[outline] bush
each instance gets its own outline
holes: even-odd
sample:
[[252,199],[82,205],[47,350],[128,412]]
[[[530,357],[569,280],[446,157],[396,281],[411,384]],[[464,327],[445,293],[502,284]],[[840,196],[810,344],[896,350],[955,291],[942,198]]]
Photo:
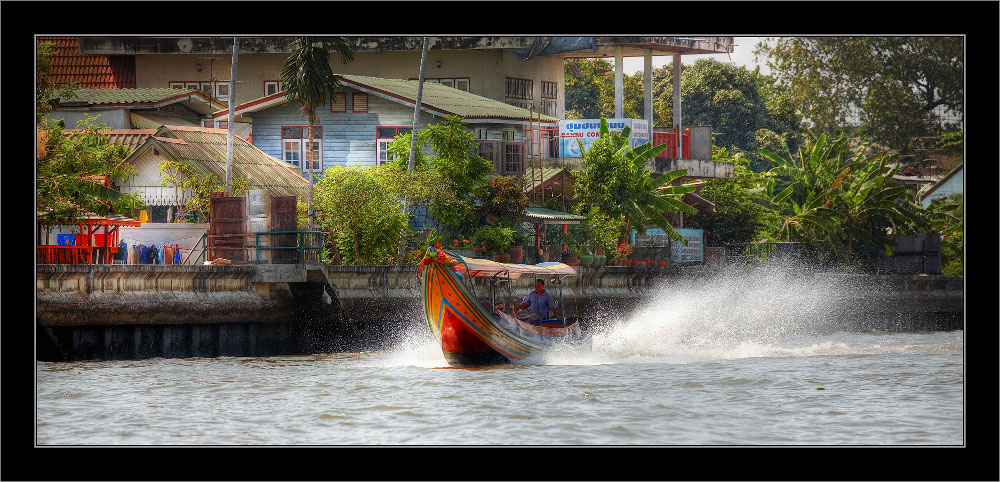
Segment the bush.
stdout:
[[492,255],[504,253],[509,249],[513,242],[514,233],[514,229],[506,226],[493,225],[479,228],[472,237],[471,242],[475,253],[483,255]]

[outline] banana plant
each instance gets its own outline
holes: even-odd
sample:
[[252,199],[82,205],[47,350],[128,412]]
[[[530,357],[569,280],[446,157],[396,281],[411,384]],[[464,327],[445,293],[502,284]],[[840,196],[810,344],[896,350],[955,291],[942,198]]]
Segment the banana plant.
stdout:
[[577,180],[575,190],[583,203],[597,207],[607,215],[625,220],[620,240],[627,241],[631,230],[645,235],[647,226],[652,225],[660,228],[672,239],[686,243],[685,239],[675,231],[666,218],[664,214],[682,212],[695,215],[696,210],[683,202],[683,195],[695,190],[695,186],[670,184],[687,173],[686,169],[671,171],[654,178],[647,165],[654,157],[666,149],[666,144],[656,145],[649,143],[632,148],[627,145],[631,127],[625,126],[621,133],[610,131],[606,119],[601,118],[599,136],[588,151],[579,139],[585,170],[573,172]]

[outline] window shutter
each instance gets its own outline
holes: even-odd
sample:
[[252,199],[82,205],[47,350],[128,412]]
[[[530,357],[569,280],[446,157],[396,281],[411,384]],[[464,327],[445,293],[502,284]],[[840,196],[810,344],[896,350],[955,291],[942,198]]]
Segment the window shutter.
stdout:
[[368,113],[368,93],[354,93],[352,98],[353,102],[353,112],[358,113]]
[[331,102],[331,112],[340,113],[346,113],[346,94],[342,92],[337,92],[333,94],[333,98]]

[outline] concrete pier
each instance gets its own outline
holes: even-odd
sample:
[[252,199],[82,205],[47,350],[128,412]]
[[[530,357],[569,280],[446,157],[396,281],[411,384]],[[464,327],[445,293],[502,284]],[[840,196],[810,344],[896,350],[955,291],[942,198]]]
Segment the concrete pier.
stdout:
[[[325,266],[317,264],[290,265],[220,265],[216,266],[158,265],[38,265],[36,272],[36,346],[39,359],[64,360],[99,359],[136,359],[160,357],[261,356],[382,348],[401,332],[423,325],[419,296],[419,279],[413,266]],[[962,329],[964,318],[964,284],[962,278],[935,276],[890,276],[814,273],[803,271],[790,274],[787,279],[820,280],[834,287],[841,286],[838,314],[845,329],[898,331]],[[648,297],[652,290],[672,285],[682,287],[693,282],[710,283],[721,271],[703,266],[686,267],[672,266],[649,268],[610,267],[578,269],[581,274],[566,279],[562,289],[567,303],[575,296],[579,315],[585,319],[607,311],[608,305],[626,311]],[[513,281],[511,291],[519,296],[533,289],[532,277]],[[478,293],[489,293],[485,279],[474,280]]]

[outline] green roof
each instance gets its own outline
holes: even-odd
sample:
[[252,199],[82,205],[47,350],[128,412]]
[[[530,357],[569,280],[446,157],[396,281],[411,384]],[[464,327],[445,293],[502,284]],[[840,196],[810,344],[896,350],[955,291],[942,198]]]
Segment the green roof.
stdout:
[[[438,110],[468,118],[494,118],[524,120],[530,120],[532,114],[529,110],[439,84],[424,82],[421,104]],[[341,75],[344,84],[354,87],[359,86],[381,92],[408,102],[413,102],[416,97],[418,82],[414,80],[391,79],[352,75]],[[557,118],[541,114],[541,121],[558,122]]]
[[[470,119],[500,119],[522,121],[530,121],[533,113],[527,109],[515,106],[439,84],[425,82],[421,99],[422,108],[444,114],[451,114]],[[352,75],[338,75],[342,85],[365,92],[382,95],[406,104],[415,104],[418,81],[391,79]],[[283,91],[249,101],[235,107],[237,115],[244,115],[285,103],[287,99]],[[557,118],[535,112],[534,119],[552,123],[558,122]],[[221,109],[212,113],[216,118],[228,113],[228,109]]]
[[76,90],[67,98],[60,99],[64,102],[86,102],[92,105],[103,104],[156,103],[174,97],[198,91],[191,89],[153,88],[119,89],[105,89],[90,88]]
[[529,207],[525,209],[525,213],[523,220],[531,223],[542,224],[577,224],[586,219],[586,217],[540,207]]

